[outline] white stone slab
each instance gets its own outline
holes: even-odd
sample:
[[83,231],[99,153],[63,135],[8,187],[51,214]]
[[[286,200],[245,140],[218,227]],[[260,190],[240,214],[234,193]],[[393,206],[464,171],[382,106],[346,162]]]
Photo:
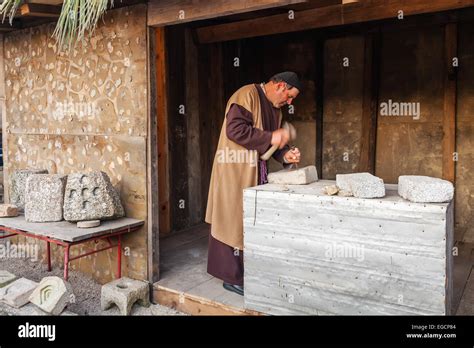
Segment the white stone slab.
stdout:
[[245,304],[247,308],[271,314],[410,315],[446,315],[451,313],[452,279],[453,215],[452,205],[445,203],[412,203],[398,196],[396,185],[385,185],[386,196],[378,199],[366,199],[354,197],[326,196],[322,190],[334,181],[320,181],[306,186],[288,186],[287,191],[279,185],[264,185],[244,190],[244,264]]
[[452,200],[454,195],[454,187],[451,182],[437,178],[425,176],[405,175],[398,178],[398,194],[402,197],[413,202],[433,203],[448,202]]
[[317,181],[318,179],[317,171],[315,166],[308,166],[303,168],[293,169],[286,169],[268,174],[268,182],[274,184],[297,185],[305,185]]
[[21,278],[14,281],[5,287],[0,288],[0,301],[9,305],[15,308],[19,308],[25,305],[29,302],[29,297],[34,290],[38,285],[38,283],[25,278]]

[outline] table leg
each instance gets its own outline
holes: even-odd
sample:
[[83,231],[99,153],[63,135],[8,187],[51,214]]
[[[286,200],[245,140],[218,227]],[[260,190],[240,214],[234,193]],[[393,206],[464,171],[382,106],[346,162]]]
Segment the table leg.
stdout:
[[69,250],[70,246],[68,244],[66,247],[65,245],[64,260],[64,278],[67,282],[68,278],[68,270],[69,262]]
[[48,269],[49,273],[51,270],[51,252],[50,243],[51,242],[47,241],[47,255]]
[[118,242],[117,249],[118,247],[117,254],[118,264],[117,279],[121,278],[121,236],[119,233],[118,238]]

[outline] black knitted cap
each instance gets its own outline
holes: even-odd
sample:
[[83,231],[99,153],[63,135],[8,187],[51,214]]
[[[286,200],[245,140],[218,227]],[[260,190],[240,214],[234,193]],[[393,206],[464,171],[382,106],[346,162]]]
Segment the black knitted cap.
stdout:
[[296,73],[290,71],[286,71],[277,74],[272,77],[272,79],[280,79],[290,85],[296,88],[301,92],[302,92],[302,85]]

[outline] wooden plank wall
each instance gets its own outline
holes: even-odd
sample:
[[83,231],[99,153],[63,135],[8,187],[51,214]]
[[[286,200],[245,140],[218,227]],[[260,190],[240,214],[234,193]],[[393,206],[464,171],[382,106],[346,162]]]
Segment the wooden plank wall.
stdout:
[[419,28],[411,30],[383,33],[382,40],[379,103],[420,103],[420,118],[408,116],[383,116],[379,107],[377,135],[376,175],[382,178],[388,183],[397,183],[399,175],[407,174],[416,175],[427,175],[437,177],[442,177],[443,160],[442,155],[443,126],[444,84],[444,53],[443,49],[444,33],[442,26]]
[[323,154],[322,179],[335,179],[336,174],[356,172],[360,161],[364,91],[364,56],[365,40],[362,35],[330,39],[326,41],[324,47],[324,87],[323,144]]
[[458,46],[459,62],[457,100],[456,143],[456,151],[458,155],[458,160],[456,163],[455,219],[456,233],[456,239],[474,243],[474,134],[474,42],[472,39],[474,36],[474,22],[458,24]]

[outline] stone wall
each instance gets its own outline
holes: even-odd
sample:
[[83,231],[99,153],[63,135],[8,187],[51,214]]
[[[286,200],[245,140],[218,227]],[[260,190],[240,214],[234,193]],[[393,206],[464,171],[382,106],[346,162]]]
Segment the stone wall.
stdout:
[[[6,34],[3,40],[6,108],[4,131],[4,148],[7,176],[18,168],[46,168],[52,173],[68,173],[84,171],[101,170],[109,175],[113,184],[118,188],[127,216],[147,220],[146,163],[147,109],[147,66],[146,5],[138,5],[109,11],[91,39],[70,52],[60,53],[51,35],[54,29],[54,24],[40,26]],[[147,274],[146,226],[124,238],[123,274],[135,278],[145,279]],[[116,250],[114,249],[71,262],[71,267],[93,275],[98,281],[105,282],[111,280],[116,270]],[[62,265],[62,248],[53,248],[53,268]],[[72,257],[79,252],[103,246],[102,242],[72,248]]]

